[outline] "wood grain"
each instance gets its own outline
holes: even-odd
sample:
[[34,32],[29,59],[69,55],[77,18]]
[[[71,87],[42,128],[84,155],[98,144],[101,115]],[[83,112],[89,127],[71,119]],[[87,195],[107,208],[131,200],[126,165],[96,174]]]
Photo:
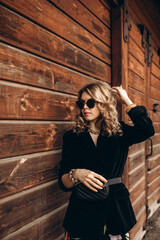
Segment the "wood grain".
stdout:
[[10,83],[1,80],[0,85],[1,90],[0,103],[0,109],[1,119],[23,119],[55,120],[71,120],[75,104],[76,98],[69,95],[59,94],[55,92],[33,88],[27,87],[23,85]]
[[68,193],[62,192],[59,188],[57,181],[49,182],[22,192],[14,195],[10,197],[2,199],[0,202],[0,222],[4,224],[1,227],[1,237],[5,237],[8,233],[10,234],[15,231],[33,221],[48,213],[53,211],[63,205],[68,201],[69,195]]
[[132,38],[131,36],[129,39],[129,45],[128,43],[129,50],[128,50],[134,57],[135,58],[143,65],[144,65],[144,53],[141,49]]
[[2,158],[14,156],[19,156],[19,155],[32,153],[46,151],[56,149],[58,149],[62,147],[62,136],[66,130],[71,128],[71,124],[66,123],[50,122],[45,122],[17,121],[13,122],[13,121],[9,122],[11,121],[2,122],[1,120],[0,124],[0,128],[1,146],[0,158]]
[[7,43],[13,45],[17,47],[33,53],[45,58],[49,59],[60,64],[64,65],[87,74],[96,78],[102,79],[104,80],[111,77],[111,70],[109,66],[101,61],[69,43],[61,38],[55,35],[33,23],[1,6],[0,11],[2,22],[0,26],[2,40]]
[[130,239],[133,239],[138,237],[140,231],[141,233],[143,230],[143,226],[145,222],[146,218],[146,210],[144,206],[141,210],[140,215],[139,213],[137,217],[136,215],[137,222],[135,226],[134,226],[130,232]]
[[144,79],[144,67],[141,63],[137,61],[135,57],[133,57],[130,53],[129,55],[129,69],[133,71],[134,72],[143,79]]
[[147,187],[148,187],[148,196],[149,196],[155,191],[158,189],[159,189],[160,183],[160,177],[155,178],[151,183],[149,183]]
[[112,9],[110,7],[106,0],[106,4],[107,8],[105,7],[104,6],[101,2],[102,1],[92,0],[80,0],[80,2],[84,4],[91,12],[105,24],[109,27],[110,27],[110,11],[108,11]]
[[145,88],[144,79],[143,79],[140,77],[135,73],[129,69],[128,72],[128,85],[133,88],[143,93],[145,93]]
[[[140,30],[137,26],[133,20],[132,18],[131,20],[132,28],[130,32],[129,33],[130,36],[138,46],[143,53],[144,53],[144,48],[142,46],[142,35]],[[130,38],[129,39],[130,41]]]
[[[100,39],[109,46],[111,45],[111,33],[109,28],[108,28],[95,16],[83,5],[77,0],[72,1],[72,5],[70,0],[60,0],[62,1],[54,0],[49,0],[73,19],[85,28],[90,32]],[[110,13],[111,12],[107,11],[107,15],[105,16],[108,20],[110,17]],[[98,5],[101,6],[101,4],[98,0],[96,4],[100,4]],[[103,8],[102,10],[106,13],[106,9]]]
[[151,67],[151,73],[154,75],[160,80],[160,67],[158,67],[152,60]]
[[138,214],[145,205],[145,191],[141,191],[141,194],[137,197],[139,198],[135,200],[137,201],[133,204],[133,209],[136,216],[138,215]]
[[143,105],[144,107],[145,103],[145,95],[141,92],[137,91],[134,89],[130,87],[129,87],[128,91],[130,99],[136,104],[139,105]]
[[[19,156],[9,158],[5,158],[0,160],[0,194],[1,198],[5,197],[35,186],[39,185],[48,181],[49,181],[57,179],[58,175],[58,171],[59,163],[61,159],[61,150],[52,150],[54,151],[50,151],[37,153],[27,155]],[[15,174],[11,177],[10,176],[11,173],[20,162],[23,158],[27,160],[22,164],[20,166]]]
[[[2,0],[2,2],[6,4],[10,7],[33,21],[46,29],[68,41],[91,54],[110,64],[111,64],[111,51],[110,47],[105,44],[94,36],[88,31],[83,27],[78,24],[74,21],[68,16],[47,1],[43,0],[39,0],[38,3],[33,0],[23,2],[20,0]],[[104,11],[100,11],[103,15],[107,12],[108,18],[110,16],[107,10],[104,7]],[[96,0],[97,4],[99,2]],[[99,9],[103,10],[103,8]]]
[[144,165],[145,164],[142,165],[136,169],[135,170],[134,172],[129,173],[130,178],[129,179],[129,187],[131,187],[135,185],[142,177],[144,177],[145,172]]
[[66,211],[66,205],[63,206],[49,213],[22,227],[13,233],[8,235],[7,238],[9,240],[19,240],[26,239],[30,240],[39,239],[49,239],[47,238],[55,239],[59,237],[63,232],[64,234],[64,229],[60,223],[63,221],[64,215]]
[[144,190],[145,192],[145,178],[144,177],[140,179],[135,186],[134,185],[130,191],[130,198],[132,203],[135,202],[138,197],[139,195],[140,197],[140,195]]

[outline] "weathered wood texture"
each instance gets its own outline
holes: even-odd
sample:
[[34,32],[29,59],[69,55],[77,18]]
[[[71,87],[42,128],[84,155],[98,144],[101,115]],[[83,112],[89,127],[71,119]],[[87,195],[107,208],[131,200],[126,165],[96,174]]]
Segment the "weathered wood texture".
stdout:
[[160,13],[159,15],[160,6],[158,1],[154,1],[150,0],[149,1],[141,0],[142,1],[134,0],[136,1],[128,0],[129,4],[131,16],[132,20],[133,18],[136,24],[145,24],[151,33],[152,33],[153,41],[157,48],[159,46],[160,36],[160,24],[159,26],[160,18]]
[[[131,232],[131,239],[140,239],[140,236],[144,236],[144,228],[146,221],[146,219],[151,216],[158,206],[160,177],[159,179],[159,146],[160,142],[159,133],[160,109],[158,105],[158,112],[154,113],[153,110],[153,104],[157,103],[160,104],[160,70],[159,59],[156,51],[154,50],[154,56],[152,60],[151,67],[148,67],[144,60],[144,49],[142,46],[142,36],[140,30],[137,25],[140,24],[146,24],[152,33],[154,49],[155,49],[160,41],[154,27],[150,25],[153,23],[153,18],[150,22],[150,18],[146,19],[147,15],[146,9],[141,7],[145,5],[144,1],[129,1],[132,20],[132,29],[129,33],[128,52],[128,74],[129,78],[128,83],[128,89],[129,95],[133,102],[139,105],[145,105],[155,126],[156,134],[153,138],[152,136],[153,146],[153,154],[148,158],[145,156],[151,152],[150,145],[150,141],[148,140],[141,144],[138,144],[131,147],[129,153],[129,183],[132,203],[137,217],[138,222]],[[142,209],[145,213],[145,217],[140,217]]]
[[[123,25],[122,10],[117,8],[117,9],[112,10],[112,60],[112,75],[113,85],[118,85],[122,84],[128,92],[132,101],[138,105],[145,105],[154,123],[157,119],[159,115],[154,116],[150,113],[152,112],[151,102],[154,94],[155,102],[159,97],[159,93],[155,88],[151,86],[150,81],[151,72],[155,71],[157,76],[159,72],[155,64],[152,64],[152,70],[150,71],[144,60],[144,50],[142,46],[142,36],[140,30],[135,23],[133,18],[132,23],[132,29],[129,33],[129,39],[128,43],[124,43],[123,36]],[[131,200],[137,220],[137,223],[130,233],[131,235],[131,239],[139,239],[137,233],[141,236],[144,234],[143,227],[149,212],[148,208],[155,200],[158,194],[159,180],[159,167],[153,170],[153,174],[151,173],[148,177],[148,159],[146,159],[146,154],[150,152],[149,143],[151,142],[144,142],[139,144],[133,145],[130,149],[128,158],[123,177],[125,184],[128,185],[131,195]],[[125,113],[125,108],[122,107],[123,113],[122,115],[124,120],[130,124],[131,122]],[[158,164],[157,156],[154,149],[154,153],[156,156],[156,160],[153,164]],[[157,83],[157,88],[158,90],[160,86],[158,81],[151,79]],[[155,91],[154,92],[151,97],[151,91]],[[153,189],[154,194],[150,195]]]
[[[56,180],[58,175],[58,164],[61,157],[61,150],[52,150],[50,151],[44,152],[40,152],[26,155],[7,158],[1,159],[0,164],[0,183],[1,181],[0,190],[0,194],[1,198],[4,197],[12,195],[13,191],[16,193],[52,180]],[[17,169],[17,171],[12,174],[13,169]],[[25,159],[24,163],[23,159]]]
[[64,231],[62,224],[70,193],[65,193],[60,190],[57,182],[58,172],[58,165],[61,158],[62,138],[63,134],[72,127],[72,115],[78,90],[86,84],[99,81],[105,81],[111,84],[111,30],[110,19],[111,9],[109,3],[96,0],[85,1],[71,0],[64,1],[48,0],[41,0],[37,1],[31,0],[23,1],[17,0],[1,0],[0,13],[0,87],[0,168],[0,239],[55,240],[64,238]]
[[69,67],[82,72],[89,75],[103,80],[107,79],[110,75],[110,66],[101,61],[84,51],[70,43],[64,40],[58,36],[28,20],[18,15],[4,7],[1,7],[0,11],[2,22],[0,26],[0,30],[2,35],[2,40],[7,43],[40,56]]
[[[146,75],[146,65],[144,61],[144,50],[141,44],[142,36],[139,29],[132,20],[132,29],[129,34],[128,53],[128,63],[129,61],[128,68],[129,76],[128,85],[128,89],[129,95],[133,102],[139,105],[143,105],[147,107],[147,103],[146,101],[147,95],[146,90],[147,92],[146,86],[147,82]],[[137,216],[141,215],[141,210],[146,211],[146,171],[145,169],[146,167],[145,147],[145,143],[141,143],[137,149],[136,145],[131,147],[129,154],[129,184],[132,195],[131,199],[136,217],[138,221],[137,223],[131,231],[131,239],[134,239],[136,235],[139,231],[143,230],[143,226],[145,221],[145,217],[139,217]],[[140,190],[137,191],[139,186]],[[145,216],[147,215],[145,211]]]

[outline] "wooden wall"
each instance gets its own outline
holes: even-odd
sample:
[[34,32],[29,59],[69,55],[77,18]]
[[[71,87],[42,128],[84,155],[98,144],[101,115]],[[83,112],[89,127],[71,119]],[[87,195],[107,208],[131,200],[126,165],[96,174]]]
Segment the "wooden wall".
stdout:
[[[128,51],[128,91],[131,98],[136,104],[145,105],[154,124],[156,134],[151,139],[153,142],[153,154],[149,157],[145,156],[150,153],[151,149],[150,146],[151,144],[149,140],[139,144],[135,145],[130,148],[128,162],[129,160],[129,188],[134,209],[138,222],[131,232],[131,239],[141,240],[145,232],[147,224],[146,219],[150,217],[156,210],[159,206],[160,167],[159,162],[160,164],[160,66],[159,57],[157,52],[160,42],[159,26],[156,27],[157,23],[153,14],[157,14],[152,1],[147,1],[149,2],[134,0],[136,1],[129,1],[130,13],[132,21],[132,29],[129,34]],[[149,67],[144,58],[145,51],[142,45],[142,35],[138,24],[145,24],[152,35],[153,53],[154,55]],[[157,113],[153,113],[153,104],[155,103],[159,104]]]
[[106,1],[90,0],[49,0],[29,0],[25,1],[17,0],[1,0],[0,11],[0,17],[1,21],[0,28],[1,35],[0,52],[1,71],[0,80],[0,134],[1,138],[0,145],[0,227],[0,239],[13,239],[17,240],[26,239],[48,240],[63,239],[63,232],[62,223],[69,195],[60,191],[57,183],[58,163],[61,157],[62,136],[65,131],[71,127],[71,116],[78,89],[87,83],[95,81],[106,81],[111,84],[111,47],[110,6]]
[[[159,152],[160,148],[160,66],[159,57],[157,51],[160,44],[159,26],[155,27],[157,23],[156,17],[151,14],[155,9],[155,16],[157,13],[155,7],[151,1],[145,2],[147,1],[129,0],[129,8],[131,19],[132,29],[129,31],[128,42],[124,42],[123,35],[123,12],[122,7],[117,7],[112,9],[112,79],[114,86],[121,83],[127,90],[132,101],[138,105],[144,105],[147,109],[150,116],[153,121],[156,133],[151,139],[153,143],[153,152],[151,156],[147,157],[145,156],[151,152],[150,140],[134,145],[130,148],[127,162],[125,168],[123,179],[129,189],[131,200],[137,220],[137,224],[135,226],[130,232],[130,240],[141,240],[144,236],[147,224],[147,220],[156,210],[159,206],[160,166],[160,156]],[[153,54],[154,54],[150,67],[145,61],[145,50],[142,46],[142,34],[139,27],[140,24],[145,24],[148,29],[152,34]],[[125,112],[125,107],[122,107],[122,117],[125,122],[131,123]],[[154,103],[158,104],[158,110],[155,114],[153,111],[153,105]]]

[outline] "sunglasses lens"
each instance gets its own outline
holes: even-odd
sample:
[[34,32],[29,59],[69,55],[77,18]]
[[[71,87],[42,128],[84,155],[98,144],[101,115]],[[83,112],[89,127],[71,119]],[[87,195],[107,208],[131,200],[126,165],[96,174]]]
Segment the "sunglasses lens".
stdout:
[[89,108],[93,108],[95,105],[95,100],[94,99],[90,99],[87,101],[87,105]]
[[83,109],[85,102],[82,100],[77,101],[76,103],[79,108],[79,109]]
[[[95,100],[93,99],[89,99],[86,103],[89,108],[93,108],[95,105]],[[83,100],[78,100],[80,101],[76,101],[76,103],[79,108],[79,109],[83,109],[85,104],[85,101]]]

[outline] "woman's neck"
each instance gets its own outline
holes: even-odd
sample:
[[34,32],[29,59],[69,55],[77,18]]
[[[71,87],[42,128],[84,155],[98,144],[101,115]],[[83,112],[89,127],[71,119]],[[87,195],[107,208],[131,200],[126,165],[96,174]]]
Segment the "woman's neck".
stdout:
[[96,122],[90,122],[89,124],[89,128],[95,131],[100,131],[100,127],[96,126],[95,123]]

